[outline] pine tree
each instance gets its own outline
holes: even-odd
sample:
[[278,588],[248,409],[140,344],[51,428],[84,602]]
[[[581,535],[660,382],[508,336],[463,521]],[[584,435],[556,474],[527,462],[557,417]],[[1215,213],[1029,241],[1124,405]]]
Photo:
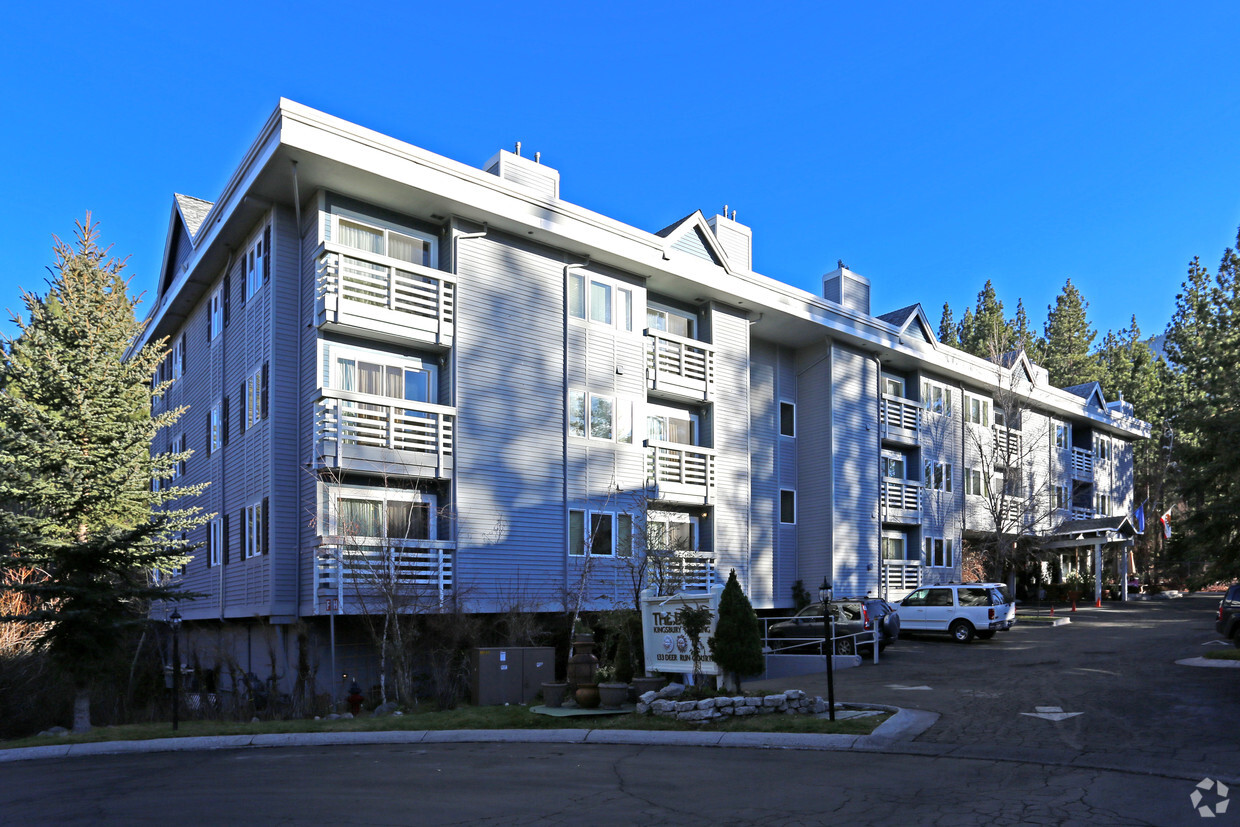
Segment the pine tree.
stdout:
[[992,358],[1010,350],[1014,336],[1009,324],[1005,319],[1003,313],[1003,304],[998,298],[992,282],[987,279],[982,290],[978,293],[976,306],[972,311],[966,310],[959,329],[960,349],[982,358]]
[[207,520],[197,507],[176,500],[194,496],[202,489],[171,485],[174,472],[190,452],[151,456],[152,437],[181,418],[183,407],[152,416],[151,402],[166,386],[151,387],[151,378],[163,355],[163,341],[149,345],[126,360],[126,353],[142,331],[122,273],[125,264],[98,247],[97,227],[78,223],[76,248],[56,240],[54,272],[45,297],[23,292],[27,318],[13,317],[20,335],[4,341],[0,357],[0,543],[11,552],[0,559],[0,566],[38,569],[47,576],[35,582],[8,583],[6,588],[26,594],[35,608],[13,620],[47,624],[40,644],[75,685],[74,730],[90,729],[90,680],[117,656],[125,628],[142,623],[150,601],[185,597],[172,579],[187,560],[183,533]]
[[1213,278],[1195,258],[1177,301],[1177,310],[1167,330],[1167,355],[1178,371],[1172,398],[1176,401],[1173,422],[1180,491],[1188,510],[1176,541],[1188,557],[1207,562],[1206,580],[1233,580],[1240,576],[1240,530],[1235,515],[1240,512],[1240,385],[1236,379],[1240,366],[1240,254],[1228,247]]
[[1018,299],[1017,310],[1014,318],[1008,325],[1013,337],[1012,350],[1024,350],[1031,361],[1040,364],[1041,356],[1041,339],[1031,327],[1027,313],[1023,305],[1023,299]]
[[1048,372],[1050,383],[1057,387],[1068,387],[1098,380],[1100,376],[1099,363],[1091,351],[1096,334],[1089,323],[1086,313],[1088,305],[1069,278],[1053,306],[1048,306],[1048,316],[1045,328],[1045,339],[1042,363]]
[[957,331],[957,327],[949,304],[945,301],[943,309],[938,331],[938,337],[940,342],[951,347],[959,347],[959,342]]
[[718,619],[714,635],[708,641],[714,660],[725,674],[731,677],[734,685],[739,692],[741,676],[760,674],[764,669],[761,636],[759,622],[750,602],[740,586],[735,570],[732,569],[720,599]]

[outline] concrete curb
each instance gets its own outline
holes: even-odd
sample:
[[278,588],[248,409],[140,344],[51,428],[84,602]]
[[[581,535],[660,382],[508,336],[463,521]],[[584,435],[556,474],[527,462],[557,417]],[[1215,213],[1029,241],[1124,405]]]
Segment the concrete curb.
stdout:
[[881,749],[915,738],[936,722],[939,714],[880,705],[840,704],[846,708],[883,710],[894,714],[868,736],[829,734],[737,732],[722,733],[698,731],[561,729],[545,730],[472,730],[286,733],[170,738],[139,741],[109,741],[0,750],[0,763],[19,761],[117,754],[174,752],[277,747],[306,747],[356,745],[472,743],[573,743],[818,750]]
[[1240,668],[1240,661],[1232,660],[1223,660],[1209,659],[1202,657],[1195,657],[1175,661],[1175,664],[1183,666],[1214,668]]

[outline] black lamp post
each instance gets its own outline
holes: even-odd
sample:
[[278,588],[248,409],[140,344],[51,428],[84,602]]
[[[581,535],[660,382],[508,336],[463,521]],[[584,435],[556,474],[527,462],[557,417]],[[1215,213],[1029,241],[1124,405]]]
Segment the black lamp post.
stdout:
[[828,702],[829,720],[835,721],[833,674],[833,659],[835,651],[834,636],[834,620],[830,605],[832,594],[832,587],[825,575],[819,590],[819,595],[823,605],[824,617],[824,649],[826,653],[826,667],[828,691]]
[[172,686],[173,701],[172,706],[172,728],[175,732],[179,727],[179,704],[181,672],[179,650],[179,635],[182,619],[175,607],[168,619],[173,632],[172,649],[172,659],[173,663]]

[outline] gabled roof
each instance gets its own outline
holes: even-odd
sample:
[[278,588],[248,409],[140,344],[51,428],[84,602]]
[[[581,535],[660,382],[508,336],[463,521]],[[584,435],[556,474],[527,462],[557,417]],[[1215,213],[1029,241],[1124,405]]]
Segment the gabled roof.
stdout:
[[1064,391],[1085,399],[1088,404],[1093,404],[1106,411],[1107,405],[1103,396],[1100,383],[1096,381],[1063,388]]
[[1031,385],[1035,384],[1035,372],[1032,363],[1024,349],[1020,349],[1007,352],[1001,355],[996,359],[990,359],[1014,374],[1018,369],[1024,371],[1026,379]]
[[213,203],[194,197],[181,194],[174,194],[175,201],[192,241],[196,239],[198,231],[211,209]]
[[876,317],[886,322],[897,328],[902,335],[911,329],[917,335],[930,344],[936,345],[938,340],[922,307],[918,303]]
[[694,212],[657,232],[657,236],[666,239],[664,250],[665,257],[674,249],[710,261],[731,273],[735,271],[729,265],[726,253],[699,209]]

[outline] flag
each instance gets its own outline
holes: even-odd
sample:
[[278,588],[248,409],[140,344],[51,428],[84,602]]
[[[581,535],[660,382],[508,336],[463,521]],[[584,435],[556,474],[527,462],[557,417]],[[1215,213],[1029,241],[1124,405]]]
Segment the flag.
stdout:
[[1144,508],[1145,502],[1143,502],[1135,511],[1133,515],[1134,524],[1137,532],[1141,534],[1145,533],[1145,525]]
[[1169,519],[1172,511],[1170,509],[1160,517],[1164,538],[1169,540],[1172,535],[1171,527]]

